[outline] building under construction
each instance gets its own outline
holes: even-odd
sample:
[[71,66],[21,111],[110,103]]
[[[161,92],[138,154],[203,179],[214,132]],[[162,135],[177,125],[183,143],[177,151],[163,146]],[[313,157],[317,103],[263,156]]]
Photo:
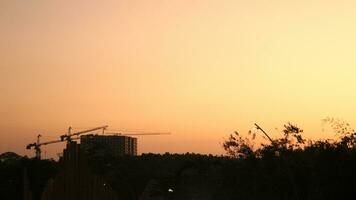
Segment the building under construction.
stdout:
[[133,156],[137,155],[137,138],[132,137],[123,135],[96,135],[90,134],[92,135],[82,135],[80,138],[81,147],[84,149],[95,149],[98,147],[104,147],[109,149],[113,156],[133,155]]

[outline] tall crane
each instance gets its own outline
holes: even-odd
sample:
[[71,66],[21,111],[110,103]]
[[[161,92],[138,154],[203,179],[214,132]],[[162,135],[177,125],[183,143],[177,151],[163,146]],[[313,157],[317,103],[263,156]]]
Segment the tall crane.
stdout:
[[162,133],[156,132],[158,133],[154,132],[148,132],[146,133],[106,133],[109,134],[113,135],[126,136],[142,136],[157,135],[169,135],[172,133],[168,132],[160,132]]
[[[26,147],[26,149],[31,149],[32,147],[35,151],[35,157],[39,159],[41,159],[41,146],[51,144],[63,142],[62,140],[56,140],[44,142],[40,142],[40,137],[41,137],[40,133],[37,137],[37,141],[34,143],[28,144]],[[79,137],[77,138],[72,138],[75,140],[79,139]]]
[[61,135],[59,140],[56,140],[44,142],[40,142],[40,137],[42,137],[40,133],[37,137],[37,141],[35,143],[31,143],[26,146],[26,149],[31,149],[32,147],[35,151],[35,157],[39,159],[41,159],[41,146],[51,144],[58,143],[66,141],[68,142],[73,140],[77,140],[80,139],[79,135],[90,132],[102,129],[104,133],[104,130],[109,126],[102,126],[98,127],[90,129],[77,132],[73,133],[71,133],[72,128],[70,126],[67,134]]
[[71,133],[72,127],[69,127],[68,132],[69,133],[60,136],[61,141],[68,140],[66,141],[71,141],[73,136],[75,136],[79,137],[79,135],[90,132],[98,130],[102,130],[102,134],[106,130],[108,126],[106,125],[104,126],[102,126],[94,128],[81,131],[73,133]]

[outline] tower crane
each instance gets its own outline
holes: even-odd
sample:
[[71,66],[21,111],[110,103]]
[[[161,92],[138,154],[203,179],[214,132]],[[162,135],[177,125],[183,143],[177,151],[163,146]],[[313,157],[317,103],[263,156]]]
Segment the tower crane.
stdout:
[[[39,159],[41,159],[41,146],[51,144],[63,142],[62,140],[56,140],[44,142],[40,142],[40,137],[41,137],[40,133],[37,137],[37,141],[34,143],[28,144],[26,147],[26,149],[31,149],[32,147],[35,151],[35,157]],[[75,140],[79,139],[79,137],[77,138],[75,138]]]
[[160,132],[162,133],[156,132],[158,133],[154,132],[149,132],[145,133],[109,133],[107,134],[122,136],[144,136],[148,135],[146,136],[153,135],[169,135],[172,133],[168,132]]
[[79,135],[90,132],[98,130],[102,130],[103,134],[106,128],[107,129],[108,126],[106,125],[104,126],[102,126],[90,129],[77,132],[73,133],[71,133],[72,127],[69,127],[68,132],[69,133],[60,136],[61,141],[68,140],[66,141],[71,141],[73,136],[75,136],[79,137]]
[[70,142],[70,141],[80,139],[79,135],[90,132],[102,129],[104,133],[104,130],[109,126],[102,126],[98,127],[90,129],[77,132],[73,133],[71,133],[72,128],[70,126],[67,134],[61,135],[59,140],[56,140],[44,142],[40,142],[40,137],[42,137],[40,133],[37,137],[37,141],[35,143],[31,143],[26,146],[26,149],[31,149],[32,147],[35,151],[35,157],[39,159],[41,159],[41,146],[51,144],[63,142],[65,141]]

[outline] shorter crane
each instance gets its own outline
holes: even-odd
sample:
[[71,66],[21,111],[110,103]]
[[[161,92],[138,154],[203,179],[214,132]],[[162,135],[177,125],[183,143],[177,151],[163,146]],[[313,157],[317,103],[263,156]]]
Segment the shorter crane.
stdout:
[[31,149],[32,147],[35,151],[35,157],[39,159],[41,159],[41,146],[51,144],[58,143],[66,141],[69,142],[73,140],[77,140],[80,139],[79,135],[90,132],[102,129],[104,133],[104,130],[109,126],[102,126],[98,127],[81,131],[75,133],[71,133],[72,128],[70,126],[67,134],[60,136],[60,139],[58,140],[49,141],[45,142],[40,142],[40,137],[42,137],[40,133],[37,137],[37,141],[34,143],[28,144],[26,147],[26,149]]
[[[32,147],[35,151],[35,156],[36,158],[41,159],[41,146],[50,144],[59,143],[63,141],[61,140],[56,140],[44,142],[41,143],[40,140],[41,135],[39,134],[37,137],[37,142],[29,144],[26,147],[26,149],[31,149]],[[74,139],[78,139],[80,138],[76,138]]]

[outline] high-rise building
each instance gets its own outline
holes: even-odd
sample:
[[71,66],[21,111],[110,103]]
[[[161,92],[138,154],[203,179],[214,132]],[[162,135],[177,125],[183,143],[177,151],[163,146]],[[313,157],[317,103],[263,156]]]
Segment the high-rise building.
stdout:
[[82,135],[80,138],[81,147],[88,150],[89,149],[93,149],[103,147],[110,150],[110,152],[114,156],[133,155],[133,156],[137,155],[137,138],[129,137],[130,136],[116,135]]

